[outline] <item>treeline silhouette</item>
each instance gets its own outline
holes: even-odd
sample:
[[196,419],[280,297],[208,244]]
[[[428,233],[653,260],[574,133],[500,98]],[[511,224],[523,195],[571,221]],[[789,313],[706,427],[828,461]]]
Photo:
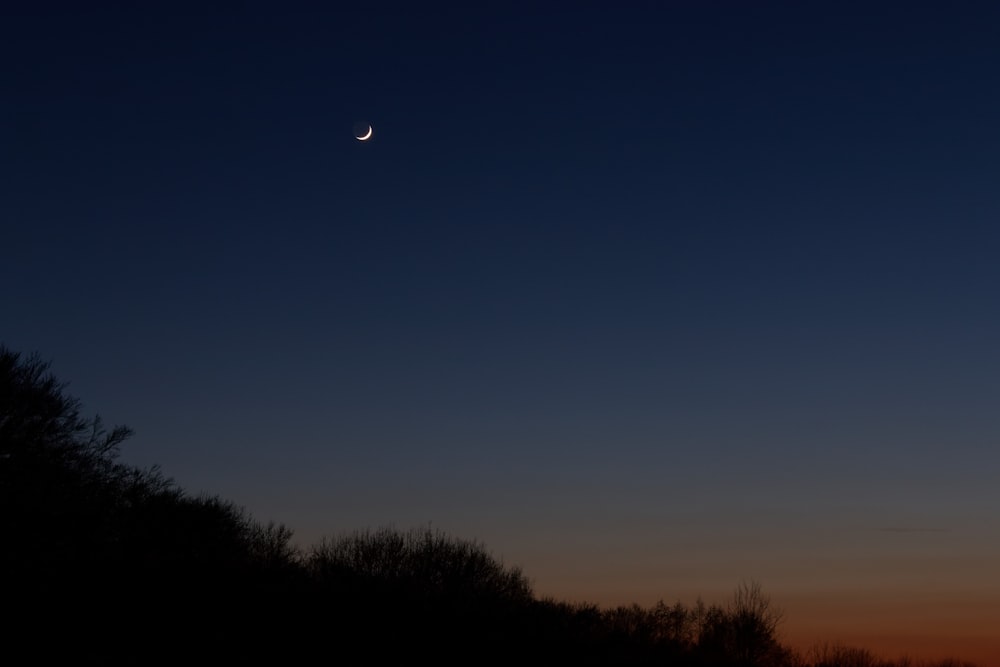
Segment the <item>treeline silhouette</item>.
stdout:
[[[306,550],[294,547],[287,526],[258,522],[233,503],[217,497],[189,495],[157,469],[141,469],[119,462],[119,447],[132,433],[127,427],[105,428],[99,417],[88,418],[37,354],[25,357],[0,344],[0,517],[3,523],[0,576],[7,619],[3,655],[6,664],[48,664],[55,661],[99,665],[232,664],[239,662],[288,664],[299,661],[376,665],[418,661],[441,665],[664,665],[709,667],[915,667],[917,663],[903,659],[888,662],[863,649],[827,644],[802,655],[781,644],[777,631],[782,616],[755,582],[740,584],[728,604],[625,606],[609,608],[537,597],[522,571],[493,557],[483,545],[426,528],[403,531],[386,528],[356,531],[329,538]],[[969,664],[948,660],[939,667],[959,667]]]

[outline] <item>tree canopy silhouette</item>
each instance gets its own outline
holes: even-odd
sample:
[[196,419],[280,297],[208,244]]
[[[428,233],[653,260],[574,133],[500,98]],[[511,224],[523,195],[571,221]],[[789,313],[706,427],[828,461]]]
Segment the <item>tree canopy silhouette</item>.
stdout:
[[[0,580],[9,606],[19,609],[24,641],[38,633],[62,635],[61,642],[32,642],[36,653],[72,646],[76,659],[109,659],[111,653],[172,628],[178,634],[192,636],[189,630],[208,621],[203,612],[262,608],[261,591],[288,588],[300,573],[290,531],[282,525],[260,524],[233,503],[214,497],[190,497],[156,469],[144,470],[119,462],[119,447],[133,433],[126,425],[105,429],[100,416],[83,417],[80,400],[70,395],[37,354],[25,357],[0,345],[0,514],[6,540],[0,552]],[[118,649],[109,641],[101,617],[92,613],[94,606],[113,606],[131,611],[120,620]]]
[[521,568],[506,565],[477,542],[454,538],[431,528],[359,530],[324,540],[304,553],[291,544],[291,530],[273,523],[261,524],[233,502],[210,496],[191,497],[156,469],[142,470],[119,461],[119,448],[133,432],[124,425],[106,429],[98,415],[89,419],[37,354],[25,357],[0,345],[0,517],[5,541],[0,549],[0,585],[10,617],[4,647],[11,657],[29,651],[38,663],[161,665],[190,662],[227,664],[244,661],[285,663],[324,658],[358,655],[367,664],[389,664],[426,656],[438,664],[668,665],[685,667],[915,667],[915,662],[892,663],[861,649],[828,645],[806,659],[781,644],[776,633],[782,616],[756,582],[743,582],[727,605],[627,605],[609,609],[536,598]]

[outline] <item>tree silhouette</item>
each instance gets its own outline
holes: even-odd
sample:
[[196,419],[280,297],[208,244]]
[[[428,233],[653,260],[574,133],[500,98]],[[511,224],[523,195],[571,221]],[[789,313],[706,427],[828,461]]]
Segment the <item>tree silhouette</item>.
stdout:
[[0,347],[0,510],[7,533],[17,536],[17,549],[3,549],[4,573],[20,582],[44,569],[49,571],[36,584],[57,583],[52,561],[58,561],[62,569],[100,557],[113,540],[115,510],[139,488],[154,489],[165,485],[155,472],[143,473],[115,463],[119,445],[132,434],[129,428],[120,425],[107,433],[99,416],[88,420],[80,415],[80,402],[64,392],[65,384],[59,383],[36,354],[25,359],[4,347]]
[[782,663],[784,656],[777,637],[777,629],[783,614],[773,606],[769,597],[763,594],[760,584],[756,582],[742,582],[737,588],[728,606],[724,608],[714,607],[709,609],[704,619],[699,639],[699,648],[705,655],[718,662],[746,667],[764,667]]
[[0,656],[12,662],[29,652],[35,662],[113,665],[258,662],[292,663],[357,655],[365,664],[390,664],[425,657],[440,665],[480,664],[664,665],[678,667],[973,667],[957,660],[926,663],[884,660],[863,649],[824,645],[803,658],[780,644],[777,633],[782,616],[756,582],[743,582],[727,605],[624,605],[609,609],[537,598],[520,568],[506,565],[477,542],[455,538],[429,528],[361,530],[324,540],[304,554],[291,544],[292,531],[277,523],[261,524],[236,504],[215,496],[190,496],[156,469],[142,470],[119,462],[119,447],[132,433],[126,426],[105,429],[99,415],[89,419],[37,354],[25,358],[0,344],[0,536],[0,585],[8,621]]
[[313,548],[307,560],[310,574],[334,606],[325,611],[335,615],[338,628],[347,632],[354,641],[380,642],[381,660],[402,660],[411,655],[405,647],[415,644],[430,646],[436,663],[465,664],[470,660],[480,664],[496,664],[514,659],[517,650],[524,647],[531,634],[525,627],[534,601],[530,585],[519,568],[506,566],[474,541],[455,538],[428,527],[401,531],[390,528],[356,531],[323,541]]
[[[106,430],[99,416],[84,418],[80,401],[70,395],[37,354],[25,357],[0,345],[0,513],[5,541],[0,553],[0,580],[9,609],[17,609],[18,624],[8,628],[10,636],[31,645],[34,653],[62,659],[61,651],[71,652],[75,660],[107,661],[137,652],[141,646],[159,643],[162,660],[199,634],[194,630],[218,629],[221,618],[244,623],[268,616],[262,593],[286,590],[299,573],[290,533],[284,526],[260,525],[234,504],[214,497],[191,498],[155,469],[143,470],[118,462],[119,447],[133,432],[123,425]],[[92,613],[94,606],[129,610],[119,620],[115,642],[111,641],[102,615]]]
[[336,539],[325,539],[313,549],[310,558],[310,567],[319,577],[339,579],[341,583],[374,581],[429,598],[446,599],[490,598],[517,601],[531,600],[531,586],[518,567],[507,567],[494,558],[478,542],[454,538],[430,528],[416,529],[404,532],[383,528],[378,530],[356,531]]

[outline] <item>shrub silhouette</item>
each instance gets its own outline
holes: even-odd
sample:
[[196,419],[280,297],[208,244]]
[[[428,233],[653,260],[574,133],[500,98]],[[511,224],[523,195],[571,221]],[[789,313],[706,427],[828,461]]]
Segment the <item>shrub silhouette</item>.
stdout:
[[889,667],[890,663],[878,657],[873,653],[866,649],[848,646],[839,643],[831,644],[815,645],[809,652],[810,663],[814,667]]
[[802,663],[810,667],[977,667],[974,663],[956,659],[931,660],[927,661],[916,661],[904,656],[895,660],[884,658],[865,648],[846,645],[841,643],[821,643],[813,646],[807,651]]

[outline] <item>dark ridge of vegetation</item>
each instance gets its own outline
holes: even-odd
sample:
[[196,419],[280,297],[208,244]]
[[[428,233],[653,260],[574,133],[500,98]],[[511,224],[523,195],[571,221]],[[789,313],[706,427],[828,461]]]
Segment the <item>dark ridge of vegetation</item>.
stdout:
[[[118,462],[119,447],[132,433],[126,426],[106,430],[99,417],[83,418],[78,400],[69,396],[37,355],[25,358],[0,344],[0,513],[5,539],[0,550],[0,584],[8,623],[1,655],[8,664],[64,662],[87,665],[233,664],[239,662],[286,664],[298,661],[381,665],[417,661],[437,664],[656,665],[702,667],[918,667],[912,660],[886,661],[863,649],[824,644],[801,656],[779,642],[780,614],[755,582],[740,584],[728,605],[631,605],[607,609],[537,597],[520,568],[504,565],[477,542],[457,539],[428,528],[404,532],[388,529],[358,531],[327,539],[305,552],[291,546],[291,531],[283,525],[261,524],[231,502],[210,496],[191,497],[156,469],[142,470]],[[934,667],[973,667],[952,659]]]

